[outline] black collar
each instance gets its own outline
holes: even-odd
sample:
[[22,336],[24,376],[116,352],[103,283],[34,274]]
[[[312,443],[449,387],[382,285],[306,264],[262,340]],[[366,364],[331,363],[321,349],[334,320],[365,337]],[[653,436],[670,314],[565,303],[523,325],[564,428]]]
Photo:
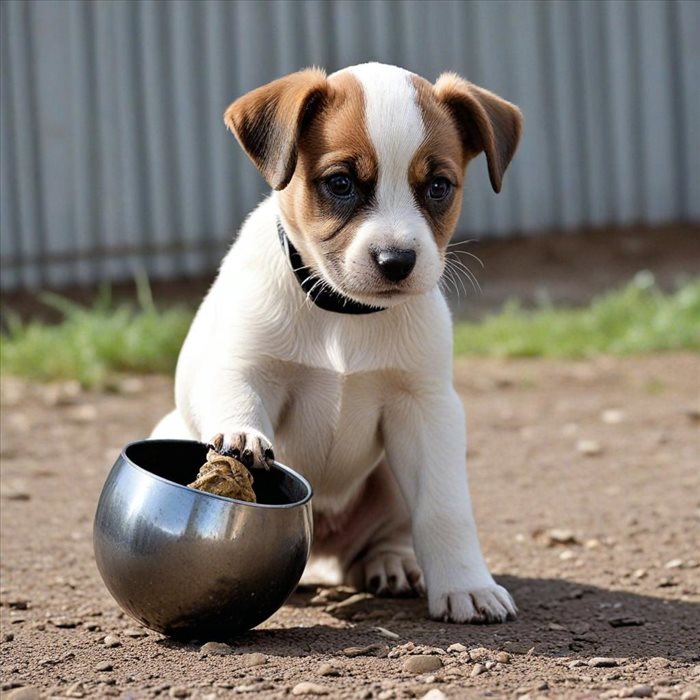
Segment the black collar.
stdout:
[[289,260],[293,272],[302,290],[316,306],[324,310],[338,313],[355,315],[370,314],[384,310],[383,308],[363,304],[353,300],[331,289],[327,284],[320,282],[319,277],[312,272],[311,268],[305,266],[299,253],[287,235],[279,219],[277,219],[277,226],[280,242]]

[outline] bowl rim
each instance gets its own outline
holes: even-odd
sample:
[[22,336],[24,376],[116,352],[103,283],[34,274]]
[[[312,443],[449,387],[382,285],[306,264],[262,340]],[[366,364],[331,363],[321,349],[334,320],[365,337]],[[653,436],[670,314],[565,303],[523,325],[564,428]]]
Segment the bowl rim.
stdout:
[[297,508],[304,505],[310,501],[313,495],[313,490],[309,481],[293,469],[275,460],[272,465],[303,484],[308,493],[300,500],[285,504],[271,504],[255,503],[227,497],[191,488],[155,474],[140,466],[127,456],[126,452],[132,446],[146,442],[175,443],[195,443],[207,447],[206,443],[195,440],[181,439],[150,439],[134,440],[126,444],[120,452],[120,458],[130,466],[149,477],[177,488],[185,490],[194,496],[200,495],[226,502],[252,508],[273,509],[286,509]]

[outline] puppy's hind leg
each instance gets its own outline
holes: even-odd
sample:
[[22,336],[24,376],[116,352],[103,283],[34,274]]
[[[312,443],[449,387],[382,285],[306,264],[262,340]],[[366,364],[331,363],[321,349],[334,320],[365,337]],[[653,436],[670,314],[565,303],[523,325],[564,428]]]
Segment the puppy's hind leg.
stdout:
[[400,597],[422,595],[425,589],[422,573],[417,563],[413,548],[409,511],[392,473],[384,460],[370,476],[348,527],[353,539],[341,555],[346,582],[358,589],[368,591],[380,596]]

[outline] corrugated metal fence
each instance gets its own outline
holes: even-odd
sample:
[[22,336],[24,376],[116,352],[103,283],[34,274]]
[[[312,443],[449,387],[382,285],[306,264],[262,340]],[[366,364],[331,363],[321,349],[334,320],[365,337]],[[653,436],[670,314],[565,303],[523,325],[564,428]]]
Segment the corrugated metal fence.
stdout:
[[442,70],[453,70],[521,105],[526,117],[525,138],[499,197],[490,192],[483,157],[472,167],[460,235],[503,235],[547,228],[700,219],[700,3],[691,0],[510,2],[301,0],[224,2],[174,0],[28,1],[2,0],[1,13],[1,279],[4,290],[125,278],[142,269],[154,277],[194,275],[213,269],[240,222],[261,197],[266,188],[222,124],[222,111],[236,96],[285,73],[313,64],[333,69],[370,60],[400,64],[433,80]]

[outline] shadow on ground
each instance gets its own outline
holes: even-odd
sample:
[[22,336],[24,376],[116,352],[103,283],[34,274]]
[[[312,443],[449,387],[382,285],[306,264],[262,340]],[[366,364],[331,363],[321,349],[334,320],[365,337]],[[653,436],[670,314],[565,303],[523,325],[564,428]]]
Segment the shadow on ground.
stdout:
[[[347,647],[371,644],[385,644],[390,647],[410,640],[415,643],[443,648],[457,642],[473,647],[504,649],[515,654],[533,654],[546,657],[607,656],[640,660],[657,657],[688,662],[700,660],[700,604],[606,589],[568,580],[509,577],[498,578],[514,595],[521,610],[518,619],[501,625],[454,625],[428,619],[425,600],[418,599],[367,598],[335,610],[326,608],[330,623],[304,626],[304,609],[320,609],[309,602],[317,590],[302,589],[297,591],[288,602],[300,615],[299,624],[292,627],[275,627],[273,618],[268,625],[231,640],[240,652],[252,651],[279,656],[303,656],[309,654],[336,654]],[[379,625],[399,635],[399,640],[383,639],[375,630]],[[198,643],[184,644],[164,639],[161,644],[199,650]],[[337,626],[338,622],[353,623],[347,626]]]

